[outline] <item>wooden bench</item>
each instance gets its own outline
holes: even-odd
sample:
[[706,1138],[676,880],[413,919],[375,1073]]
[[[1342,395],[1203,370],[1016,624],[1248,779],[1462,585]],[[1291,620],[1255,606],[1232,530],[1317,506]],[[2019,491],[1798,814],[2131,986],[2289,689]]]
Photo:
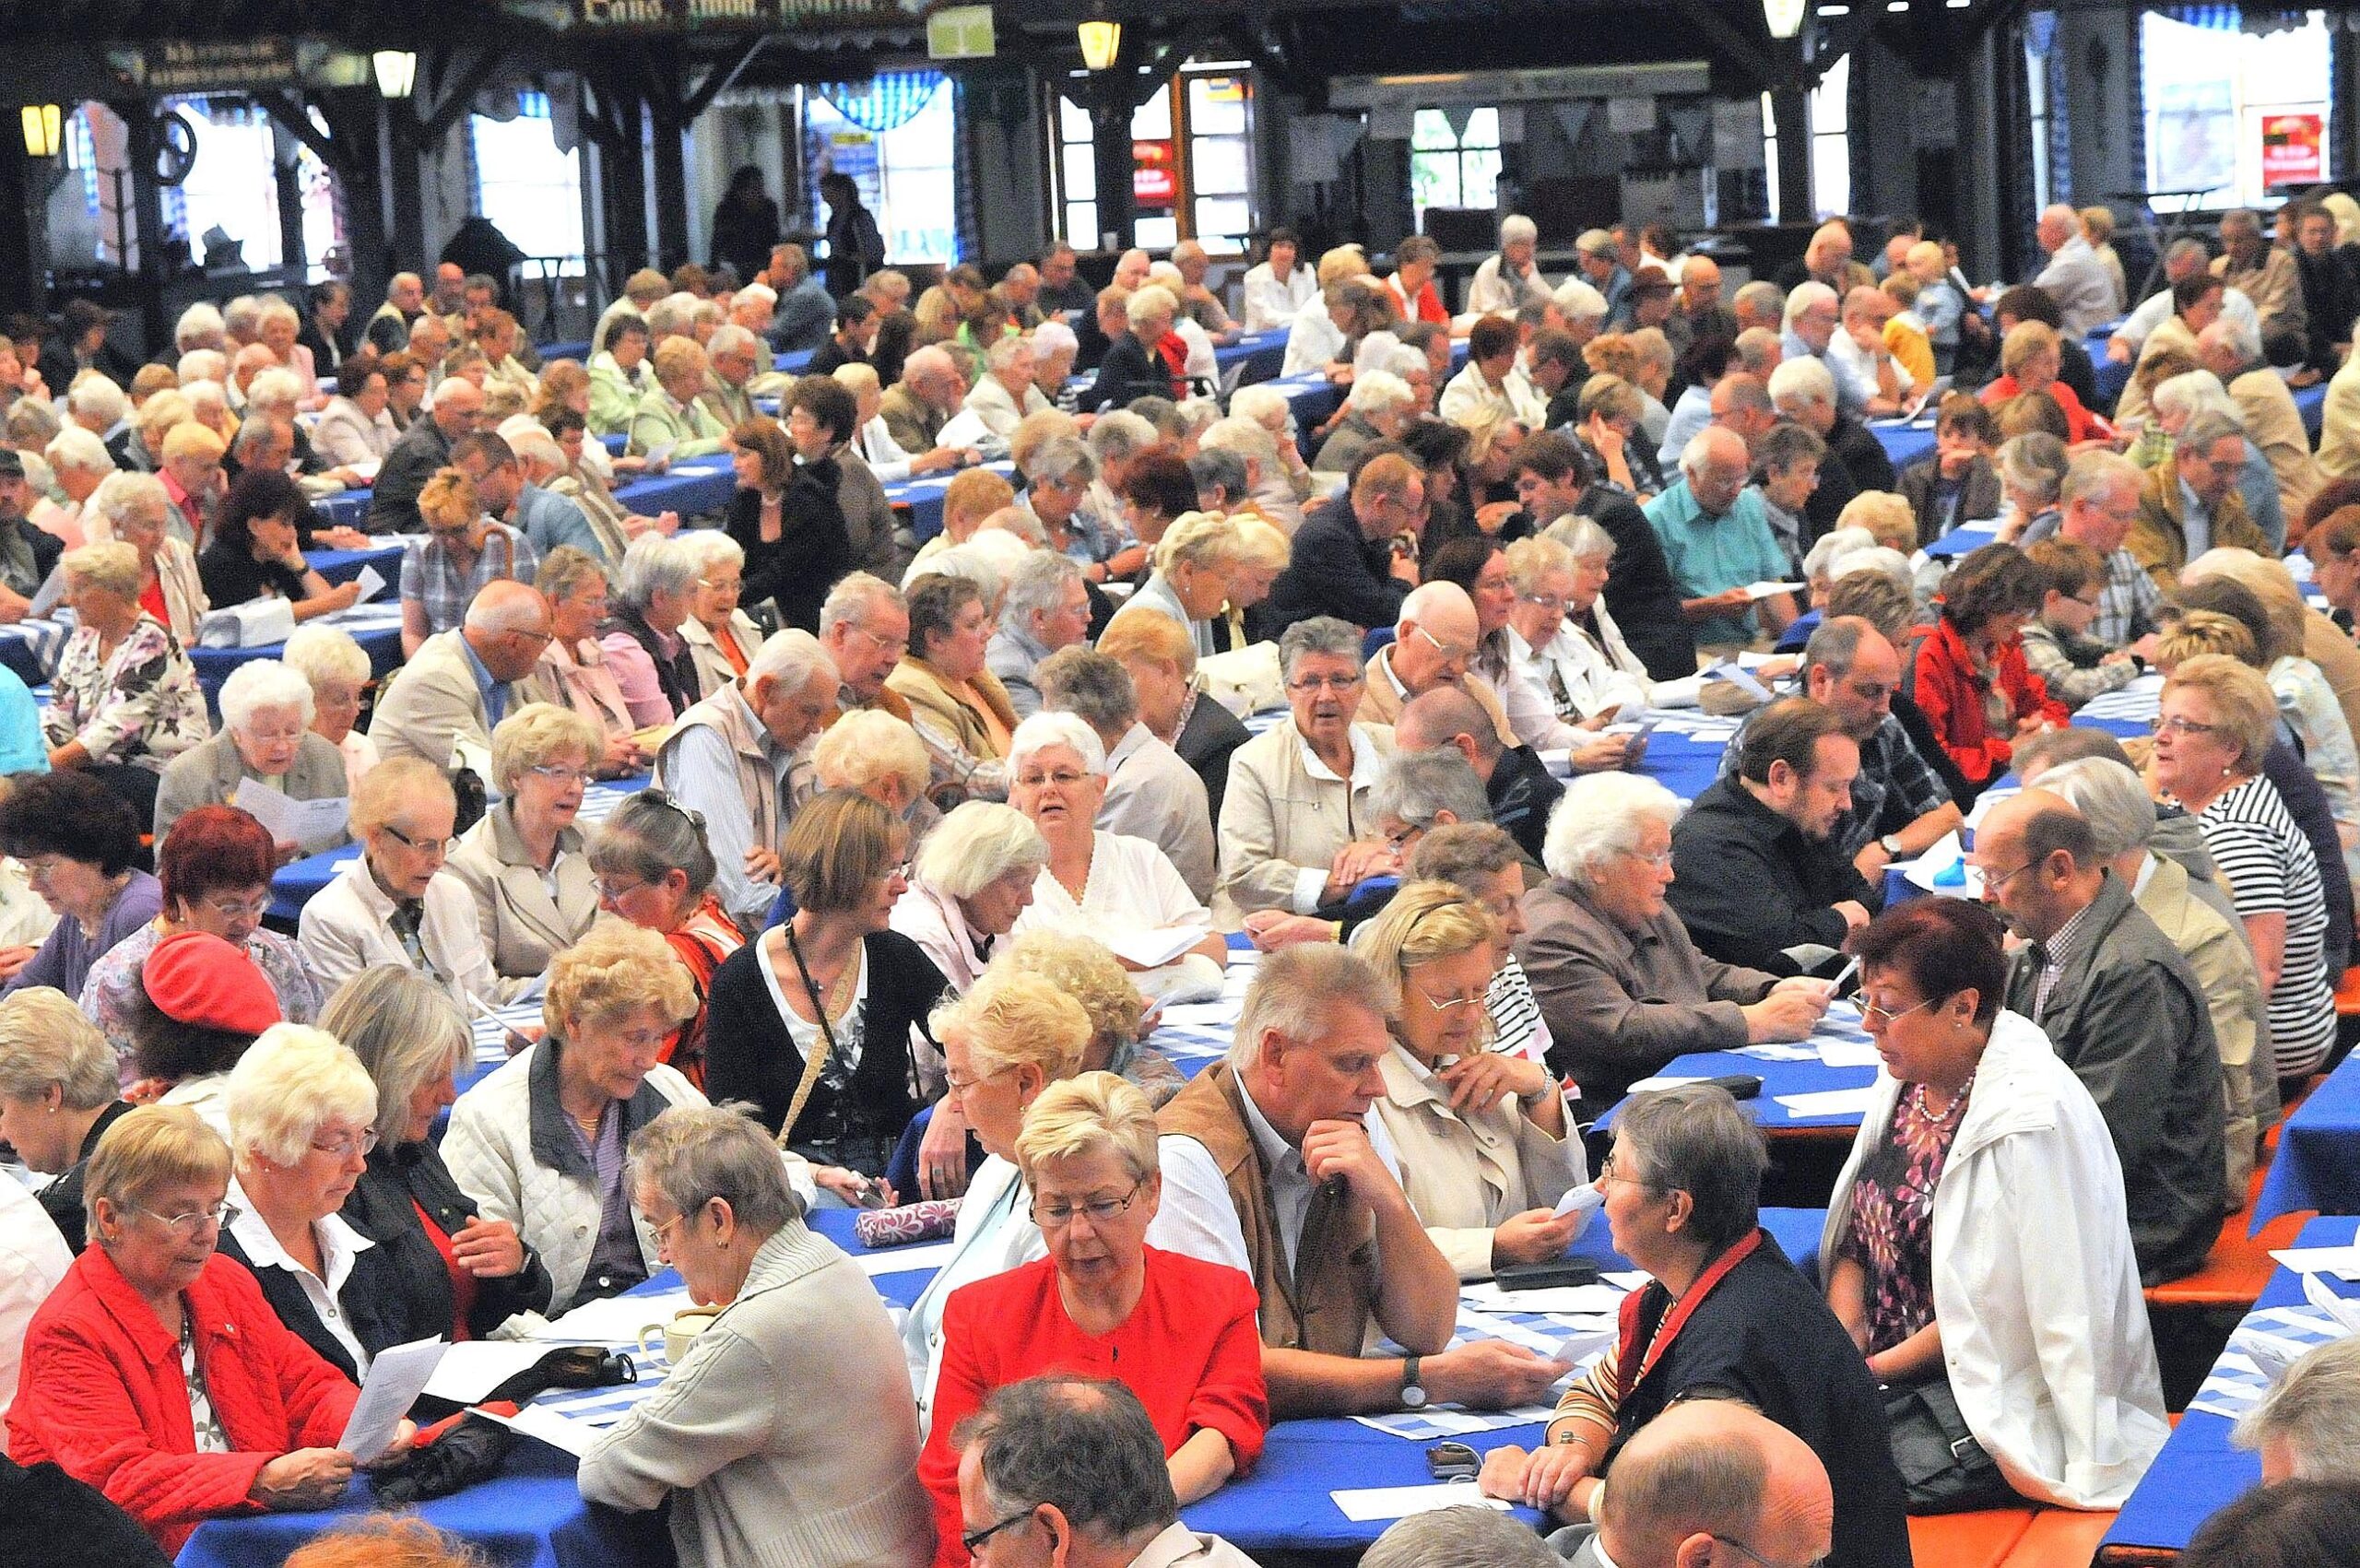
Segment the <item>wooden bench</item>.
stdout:
[[2294,1245],[2298,1232],[2309,1216],[2303,1211],[2281,1216],[2249,1236],[2251,1211],[2267,1173],[2267,1165],[2258,1165],[2252,1175],[2246,1206],[2224,1219],[2203,1266],[2192,1275],[2142,1291],[2150,1312],[2250,1308],[2276,1267],[2270,1252]]
[[2036,1514],[2029,1506],[1911,1517],[1907,1521],[1915,1568],[2005,1568],[2014,1550],[2030,1529]]
[[2118,1516],[2114,1512],[2092,1513],[2060,1509],[2044,1509],[2035,1513],[2029,1527],[2004,1560],[2002,1568],[2090,1568],[2102,1539]]

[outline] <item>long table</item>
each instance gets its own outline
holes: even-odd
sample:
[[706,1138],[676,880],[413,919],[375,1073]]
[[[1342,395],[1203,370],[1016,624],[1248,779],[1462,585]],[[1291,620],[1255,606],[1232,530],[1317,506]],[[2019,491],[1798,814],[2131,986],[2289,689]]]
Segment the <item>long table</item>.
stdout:
[[2360,1054],[2346,1057],[2283,1122],[2278,1152],[2271,1165],[2254,1211],[2254,1230],[2278,1216],[2304,1209],[2332,1215],[2360,1215]]

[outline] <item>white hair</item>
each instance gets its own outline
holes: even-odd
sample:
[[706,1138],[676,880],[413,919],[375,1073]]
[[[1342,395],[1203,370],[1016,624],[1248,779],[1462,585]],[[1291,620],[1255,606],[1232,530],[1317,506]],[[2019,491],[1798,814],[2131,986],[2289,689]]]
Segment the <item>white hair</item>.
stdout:
[[226,326],[221,312],[212,302],[201,301],[190,305],[178,318],[174,334],[175,347],[186,350],[194,344],[202,348],[221,341],[226,337]]
[[1258,463],[1267,469],[1277,461],[1278,453],[1277,441],[1269,430],[1256,420],[1233,412],[1230,416],[1215,421],[1198,437],[1199,451],[1226,451]]
[[1010,775],[1016,774],[1032,756],[1051,747],[1063,746],[1074,750],[1087,774],[1103,774],[1106,769],[1103,742],[1082,718],[1070,713],[1042,711],[1021,721],[1011,737],[1007,762]]
[[746,554],[740,543],[722,529],[699,528],[681,532],[676,538],[686,545],[698,563],[700,577],[718,563],[742,567]]
[[840,685],[841,676],[834,663],[813,635],[799,629],[788,629],[772,634],[750,659],[743,678],[749,687],[756,680],[767,679],[779,682],[789,691],[803,691],[817,678],[832,695]]
[[1353,364],[1356,375],[1378,369],[1388,369],[1392,354],[1404,347],[1398,336],[1387,330],[1379,329],[1370,332],[1363,336],[1354,352]]
[[1832,529],[1811,546],[1804,558],[1803,570],[1806,580],[1816,581],[1823,575],[1832,576],[1833,572],[1827,570],[1837,558],[1851,552],[1875,548],[1875,536],[1867,528],[1855,525]]
[[301,673],[277,660],[256,660],[237,666],[224,682],[218,698],[224,728],[242,733],[248,732],[256,714],[268,710],[290,709],[299,713],[305,727],[314,716],[314,698],[310,680]]
[[1001,878],[1021,870],[1034,876],[1049,862],[1049,849],[1037,826],[1019,810],[1000,803],[971,799],[950,810],[926,838],[918,852],[915,868],[918,880],[955,899],[970,898]]
[[1036,353],[1044,359],[1061,351],[1079,351],[1078,338],[1071,328],[1061,320],[1045,321],[1032,332],[1032,337]]
[[1881,573],[1904,589],[1914,592],[1914,576],[1908,558],[1893,547],[1873,545],[1843,552],[1833,558],[1828,575],[1831,583],[1857,572],[1869,572]]
[[749,329],[733,323],[726,323],[715,328],[705,346],[709,358],[726,353],[755,350],[759,340]]
[[1552,298],[1560,313],[1571,323],[1602,321],[1608,312],[1604,295],[1584,278],[1569,277],[1553,290]]
[[1292,407],[1282,393],[1272,385],[1258,383],[1239,388],[1232,396],[1229,407],[1231,417],[1249,419],[1273,431],[1287,428],[1292,417]]
[[206,383],[220,383],[228,375],[228,359],[219,349],[202,348],[183,353],[175,364],[176,378],[183,390]]
[[1170,320],[1177,318],[1178,306],[1176,298],[1170,290],[1155,284],[1150,284],[1135,291],[1130,297],[1126,308],[1126,324],[1135,331],[1143,324],[1160,315]]
[[1679,797],[1662,784],[1646,776],[1622,772],[1600,772],[1583,775],[1573,780],[1551,814],[1543,848],[1543,865],[1550,873],[1587,890],[1595,868],[1609,856],[1634,851],[1646,824],[1654,821],[1669,828],[1678,821],[1683,808]]
[[551,434],[529,415],[518,415],[504,422],[498,431],[516,458],[531,460],[561,470],[567,465],[563,450]]
[[2245,422],[2241,409],[2229,395],[2218,378],[2209,370],[2197,369],[2169,377],[2155,385],[2150,402],[2156,414],[2193,418],[2207,413],[2222,415],[2233,420],[2242,431]]
[[94,421],[106,429],[121,423],[127,416],[129,407],[126,395],[119,385],[101,373],[89,372],[77,379],[65,399],[69,411],[77,417]]
[[1356,375],[1351,391],[1346,399],[1348,407],[1370,415],[1379,415],[1411,407],[1417,395],[1402,378],[1382,371],[1374,371],[1363,375]]
[[684,592],[693,586],[702,570],[697,558],[683,541],[651,531],[631,541],[627,548],[614,585],[624,603],[643,609],[656,591]]
[[373,1126],[377,1108],[376,1086],[358,1056],[324,1029],[282,1021],[269,1027],[245,1050],[229,1074],[222,1094],[232,1151],[240,1160],[257,1158],[281,1166],[299,1162],[323,1126],[334,1120],[348,1121],[357,1131]]
[[114,471],[115,465],[102,440],[92,431],[77,424],[65,427],[44,445],[42,455],[53,469],[68,469],[81,473],[104,476]]
[[1068,584],[1082,581],[1081,567],[1069,557],[1048,549],[1029,550],[1009,574],[1000,613],[1000,623],[1021,630],[1028,627],[1032,613],[1049,614],[1062,605]]
[[1794,289],[1786,298],[1781,324],[1790,328],[1797,317],[1820,304],[1835,304],[1840,308],[1841,301],[1834,289],[1826,284],[1814,280],[1808,280]]
[[2258,332],[2252,324],[2240,317],[2224,313],[2203,330],[2199,338],[2212,337],[2226,346],[2242,364],[2260,358],[2262,352]]
[[[1836,390],[1832,373],[1824,363],[1812,355],[1783,359],[1768,378],[1767,390],[1774,405],[1782,414],[1788,410],[1790,402],[1822,402],[1833,407],[1836,400]],[[1832,294],[1823,285],[1804,285],[1818,288]]]
[[1511,243],[1538,242],[1538,225],[1529,218],[1521,214],[1511,214],[1503,219],[1499,227],[1500,242],[1504,247]]
[[1032,353],[1032,344],[1022,336],[1004,333],[985,350],[985,362],[990,372],[997,374],[1009,371],[1020,357]]
[[923,795],[930,779],[930,757],[922,739],[910,723],[881,710],[855,708],[832,724],[813,741],[811,758],[814,775],[820,789],[848,789],[866,794],[883,778],[899,777],[907,788],[905,798],[914,800]]
[[751,301],[774,309],[778,300],[777,293],[766,284],[756,281],[748,283],[737,290],[736,299],[740,302]]
[[298,628],[284,644],[281,663],[304,676],[314,687],[324,680],[344,680],[358,684],[366,683],[373,670],[369,657],[350,634],[339,628],[314,621]]
[[247,401],[250,407],[257,409],[274,409],[292,413],[301,398],[301,383],[292,371],[276,366],[254,374],[247,388]]
[[882,579],[866,572],[855,572],[837,581],[821,606],[819,623],[823,636],[844,621],[863,622],[873,610],[887,606],[906,608],[906,602],[899,588]]

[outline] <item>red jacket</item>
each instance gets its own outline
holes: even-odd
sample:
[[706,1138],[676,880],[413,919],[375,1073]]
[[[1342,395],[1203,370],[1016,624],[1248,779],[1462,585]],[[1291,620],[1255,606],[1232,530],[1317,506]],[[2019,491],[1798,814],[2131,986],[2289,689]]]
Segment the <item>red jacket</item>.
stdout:
[[[1941,617],[1918,646],[1913,666],[1913,696],[1948,754],[1968,781],[1980,786],[2005,772],[2012,760],[2012,723],[2006,734],[1993,735],[1988,727],[1984,703],[1986,686],[1976,675],[1964,640],[1947,617]],[[1998,650],[1991,677],[2006,699],[2012,722],[2037,714],[2061,725],[2071,721],[2067,708],[2050,697],[2042,678],[2029,670],[2019,638]]]
[[12,1457],[22,1466],[51,1460],[127,1512],[172,1554],[204,1518],[255,1509],[248,1495],[259,1470],[270,1460],[298,1448],[336,1446],[359,1396],[358,1388],[279,1322],[247,1269],[217,1254],[182,1298],[195,1326],[196,1356],[215,1413],[233,1452],[198,1455],[178,1343],[99,1245],[92,1244],[35,1315],[26,1333],[18,1393],[6,1416]]
[[1406,295],[1397,273],[1385,278],[1386,287],[1406,323],[1425,322],[1446,325],[1452,321],[1449,313],[1443,304],[1434,280],[1430,278],[1422,285],[1414,299]]

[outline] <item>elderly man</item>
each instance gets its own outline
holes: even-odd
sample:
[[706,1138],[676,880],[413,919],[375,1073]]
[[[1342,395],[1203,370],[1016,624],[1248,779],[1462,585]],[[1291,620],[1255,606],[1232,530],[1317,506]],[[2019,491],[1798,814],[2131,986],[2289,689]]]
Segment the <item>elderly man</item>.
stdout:
[[1544,530],[1564,517],[1578,513],[1598,522],[1614,542],[1613,568],[1603,595],[1608,612],[1653,679],[1670,681],[1695,673],[1695,645],[1682,607],[1682,592],[1669,568],[1663,544],[1641,510],[1619,491],[1598,483],[1584,453],[1567,436],[1551,430],[1530,438],[1516,450],[1516,490],[1533,532]]
[[2286,383],[2262,357],[2260,337],[2250,329],[2224,314],[2198,334],[2195,351],[2199,363],[2219,379],[2241,412],[2248,439],[2265,454],[2277,483],[2285,513],[2299,517],[2319,487],[2322,478],[2311,454],[2308,432]]
[[1231,914],[1274,907],[1304,914],[1345,898],[1366,878],[1395,873],[1398,856],[1375,835],[1366,799],[1381,761],[1394,748],[1390,729],[1355,722],[1364,685],[1357,628],[1329,617],[1313,617],[1289,626],[1280,640],[1280,654],[1290,718],[1235,749],[1219,820],[1222,859],[1220,895]]
[[986,648],[986,668],[1000,680],[1020,720],[1030,716],[1043,707],[1043,695],[1035,682],[1035,669],[1052,654],[1086,641],[1092,609],[1081,566],[1069,557],[1051,550],[1037,549],[1028,552],[1009,572],[1003,594],[998,625]]
[[1861,383],[1846,366],[1830,357],[1831,345],[1841,328],[1842,297],[1821,283],[1805,282],[1788,296],[1784,309],[1781,341],[1781,364],[1814,358],[1826,365],[1835,380],[1837,407],[1857,413],[1866,407],[1872,389]]
[[786,243],[773,246],[771,263],[763,279],[778,296],[770,336],[772,347],[780,353],[807,352],[817,349],[829,336],[835,315],[835,303],[823,282],[812,271],[807,253],[799,244]]
[[990,345],[985,353],[986,374],[979,378],[963,401],[963,411],[974,417],[990,434],[1003,443],[1011,440],[1021,420],[1052,407],[1037,386],[1037,360],[1032,343],[1025,336],[1009,335]]
[[1899,311],[1898,303],[1878,288],[1855,289],[1842,300],[1838,331],[1831,336],[1823,360],[1841,381],[1847,379],[1862,388],[1866,401],[1857,412],[1865,417],[1881,418],[1897,413],[1915,389],[1911,377],[1895,360],[1884,344],[1884,326]]
[[1717,262],[1710,256],[1692,253],[1682,264],[1679,272],[1680,294],[1676,320],[1682,324],[1689,343],[1710,336],[1735,339],[1745,328],[1732,310],[1722,303],[1723,275]]
[[[2106,342],[2107,358],[2118,364],[2133,364],[2141,356],[2151,336],[2173,318],[2178,307],[2174,294],[2177,285],[2189,277],[2206,276],[2210,255],[2201,240],[2181,238],[2166,247],[2164,257],[2164,288],[2134,308]],[[2260,314],[2242,289],[2227,288],[2219,308],[2225,313],[2239,320],[2260,334]]]
[[1760,328],[1776,335],[1782,332],[1785,321],[1786,291],[1770,280],[1756,278],[1740,287],[1731,298],[1730,310],[1740,332]]
[[1414,548],[1403,548],[1402,536],[1413,540],[1422,533],[1426,513],[1425,487],[1420,471],[1406,456],[1387,453],[1363,464],[1347,497],[1332,501],[1308,516],[1296,535],[1290,565],[1275,580],[1264,610],[1267,623],[1276,630],[1316,617],[1333,617],[1361,627],[1385,626],[1398,620],[1401,604],[1420,576]]
[[1600,1485],[1590,1507],[1595,1531],[1570,1553],[1571,1568],[1682,1568],[1723,1561],[1723,1547],[1737,1547],[1730,1559],[1776,1568],[1849,1561],[1861,1543],[1837,1541],[1837,1504],[1826,1466],[1804,1439],[1740,1401],[1725,1398],[1701,1398],[1678,1403],[1640,1429],[1614,1457],[1611,1485]]
[[907,650],[909,625],[907,604],[898,587],[867,572],[855,572],[837,581],[820,608],[819,639],[824,653],[840,675],[839,710],[876,709],[909,723],[912,713],[904,699],[886,687],[886,680]]
[[387,454],[375,479],[366,525],[371,534],[421,534],[426,528],[417,508],[417,497],[436,472],[448,466],[454,443],[475,430],[483,413],[483,392],[465,379],[454,377],[439,390],[428,417],[415,419]]
[[778,850],[791,811],[790,768],[795,750],[818,731],[835,702],[841,675],[811,633],[790,629],[770,636],[737,679],[686,710],[656,756],[655,781],[683,807],[702,814],[707,843],[718,868],[714,891],[724,910],[744,931],[761,931],[778,892]]
[[1092,728],[1105,749],[1107,785],[1095,823],[1102,831],[1144,839],[1162,847],[1198,900],[1209,902],[1217,886],[1217,856],[1210,808],[1203,781],[1181,756],[1140,722],[1139,700],[1125,664],[1113,656],[1086,647],[1068,646],[1043,662],[1038,670],[1039,691],[1047,711],[1073,713]]
[[2231,1438],[2238,1448],[2258,1452],[2263,1486],[2276,1486],[2290,1480],[2349,1480],[2360,1468],[2360,1338],[2338,1338],[2314,1347],[2294,1362],[2234,1428]]
[[1969,860],[1981,877],[1983,899],[2027,945],[2014,955],[2005,998],[2009,1009],[2036,1023],[2098,1105],[2121,1160],[2131,1237],[2143,1285],[2152,1286],[2190,1274],[2202,1265],[2224,1209],[2221,1061],[2202,987],[2177,949],[2135,902],[2130,887],[2109,873],[2086,820],[2059,795],[2035,787],[1999,803],[1979,823]]
[[[1385,1091],[1377,1063],[1392,1047],[1386,1027],[1388,984],[1365,960],[1345,949],[1307,943],[1263,957],[1247,991],[1228,1057],[1195,1079],[1159,1113],[1162,1198],[1150,1243],[1244,1270],[1260,1290],[1263,1368],[1274,1418],[1422,1409],[1430,1402],[1484,1409],[1516,1408],[1539,1398],[1570,1366],[1497,1338],[1451,1347],[1457,1307],[1457,1275],[1409,1205],[1391,1161],[1372,1143],[1363,1118]],[[1363,1357],[1373,1328],[1409,1352],[1403,1356]]]
[[389,279],[386,298],[366,324],[364,336],[381,355],[407,348],[411,325],[423,312],[426,293],[423,280],[415,273],[401,271]]
[[2192,417],[2180,431],[2169,459],[2155,466],[2141,489],[2139,516],[2124,545],[2160,589],[2171,590],[2182,567],[2213,548],[2241,548],[2273,556],[2265,535],[2251,520],[2236,487],[2247,456],[2244,432],[2229,416],[2207,413]]
[[1478,265],[1466,295],[1466,319],[1478,319],[1486,314],[1514,315],[1525,303],[1549,304],[1554,288],[1537,266],[1538,227],[1531,218],[1521,214],[1511,214],[1499,224],[1499,252]]
[[2117,315],[2118,308],[2113,283],[2085,235],[2077,210],[2062,202],[2044,208],[2037,220],[2035,237],[2048,261],[2033,281],[2055,299],[2063,319],[2065,331],[2079,338]]
[[1868,266],[1856,261],[1854,240],[1847,224],[1841,218],[1823,222],[1813,233],[1801,257],[1782,268],[1775,278],[1778,286],[1791,292],[1808,283],[1817,282],[1840,298],[1855,287],[1872,286],[1876,280]]
[[505,519],[521,530],[536,552],[543,558],[560,545],[569,545],[588,554],[609,573],[619,567],[628,544],[622,532],[601,518],[595,521],[574,499],[547,487],[569,471],[562,447],[528,418],[508,422],[511,433],[502,437],[513,454],[519,483]]
[[1378,649],[1367,661],[1361,715],[1369,722],[1393,724],[1410,699],[1446,686],[1465,692],[1481,708],[1503,746],[1517,745],[1498,694],[1488,679],[1469,670],[1479,642],[1480,625],[1474,603],[1464,588],[1446,580],[1413,588],[1403,599],[1391,643]]
[[[1484,790],[1489,819],[1516,839],[1520,850],[1538,866],[1550,813],[1564,789],[1530,749],[1502,739],[1491,724],[1492,715],[1459,688],[1444,685],[1415,698],[1402,711],[1393,737],[1398,751],[1422,752],[1447,747],[1462,754]],[[1622,759],[1620,750],[1609,747],[1599,758],[1583,760],[1592,769],[1616,765]]]
[[509,710],[509,685],[529,676],[551,636],[549,607],[539,593],[526,584],[504,579],[488,584],[472,598],[461,625],[426,639],[379,696],[368,736],[384,757],[413,755],[448,772],[465,764],[489,779],[490,735]]
[[[2152,574],[2126,543],[2143,520],[2143,491],[2150,477],[2118,454],[2096,450],[2074,456],[2060,491],[2060,512],[2055,536],[2096,550],[2107,566],[2097,611],[2088,634],[2111,647],[2128,647],[2152,660],[2165,590],[2172,585],[2172,573]],[[2027,546],[2048,535],[2027,529],[2018,542]],[[2173,466],[2165,462],[2158,470],[2168,471]]]
[[1243,330],[1233,320],[1221,301],[1205,284],[1211,260],[1202,245],[1193,239],[1181,241],[1171,252],[1170,261],[1179,274],[1182,287],[1177,292],[1182,313],[1196,322],[1216,344],[1234,342]]
[[1617,328],[1625,324],[1631,277],[1622,261],[1615,232],[1603,229],[1591,229],[1577,236],[1575,245],[1578,275],[1599,294],[1605,305],[1604,323]]
[[914,456],[933,451],[939,444],[938,437],[959,406],[964,392],[958,366],[949,351],[938,345],[930,345],[913,351],[904,362],[903,379],[884,393],[879,411],[896,445]]
[[2217,230],[2224,253],[2212,260],[2210,270],[2233,289],[2242,291],[2255,305],[2262,344],[2273,361],[2300,362],[2307,344],[2307,323],[2296,265],[2291,252],[2270,244],[2257,213],[2239,208],[2224,215]]
[[1092,310],[1095,291],[1078,276],[1078,255],[1072,246],[1059,242],[1039,259],[1037,305],[1044,313],[1066,317],[1071,325]]
[[726,432],[759,415],[747,383],[758,372],[758,360],[765,356],[761,343],[749,329],[731,322],[716,327],[706,347],[708,371],[704,388],[693,401]]
[[1747,489],[1752,461],[1744,442],[1729,430],[1709,427],[1693,439],[1680,458],[1682,477],[1642,509],[1660,542],[1668,569],[1682,595],[1681,609],[1699,647],[1725,654],[1748,646],[1757,635],[1756,606],[1769,633],[1781,631],[1798,614],[1792,594],[1781,592],[1756,600],[1751,585],[1780,581],[1787,564],[1756,496]]
[[1872,917],[1882,897],[1842,852],[1833,836],[1850,808],[1860,749],[1834,710],[1807,697],[1776,701],[1752,717],[1735,772],[1703,791],[1673,834],[1675,881],[1669,898],[1703,950],[1726,962],[1763,969],[1806,969]]
[[[1831,833],[1831,842],[1872,883],[1894,860],[1912,858],[1963,824],[1962,813],[1938,772],[1917,749],[1890,705],[1903,678],[1899,654],[1891,643],[1860,617],[1839,617],[1823,621],[1807,643],[1803,656],[1806,695],[1827,707],[1859,749],[1859,767],[1852,781],[1850,804]],[[1735,774],[1744,751],[1745,724],[1722,755],[1721,776]]]
[[[2220,278],[2200,268],[2174,284],[2165,296],[2173,309],[2145,337],[2140,363],[2173,349],[2194,358],[2197,352],[2197,339],[2204,329],[2228,314],[2224,306],[2229,291]],[[2150,387],[2142,386],[2136,373],[2124,387],[2117,404],[2116,419],[2136,419],[2151,413]]]

